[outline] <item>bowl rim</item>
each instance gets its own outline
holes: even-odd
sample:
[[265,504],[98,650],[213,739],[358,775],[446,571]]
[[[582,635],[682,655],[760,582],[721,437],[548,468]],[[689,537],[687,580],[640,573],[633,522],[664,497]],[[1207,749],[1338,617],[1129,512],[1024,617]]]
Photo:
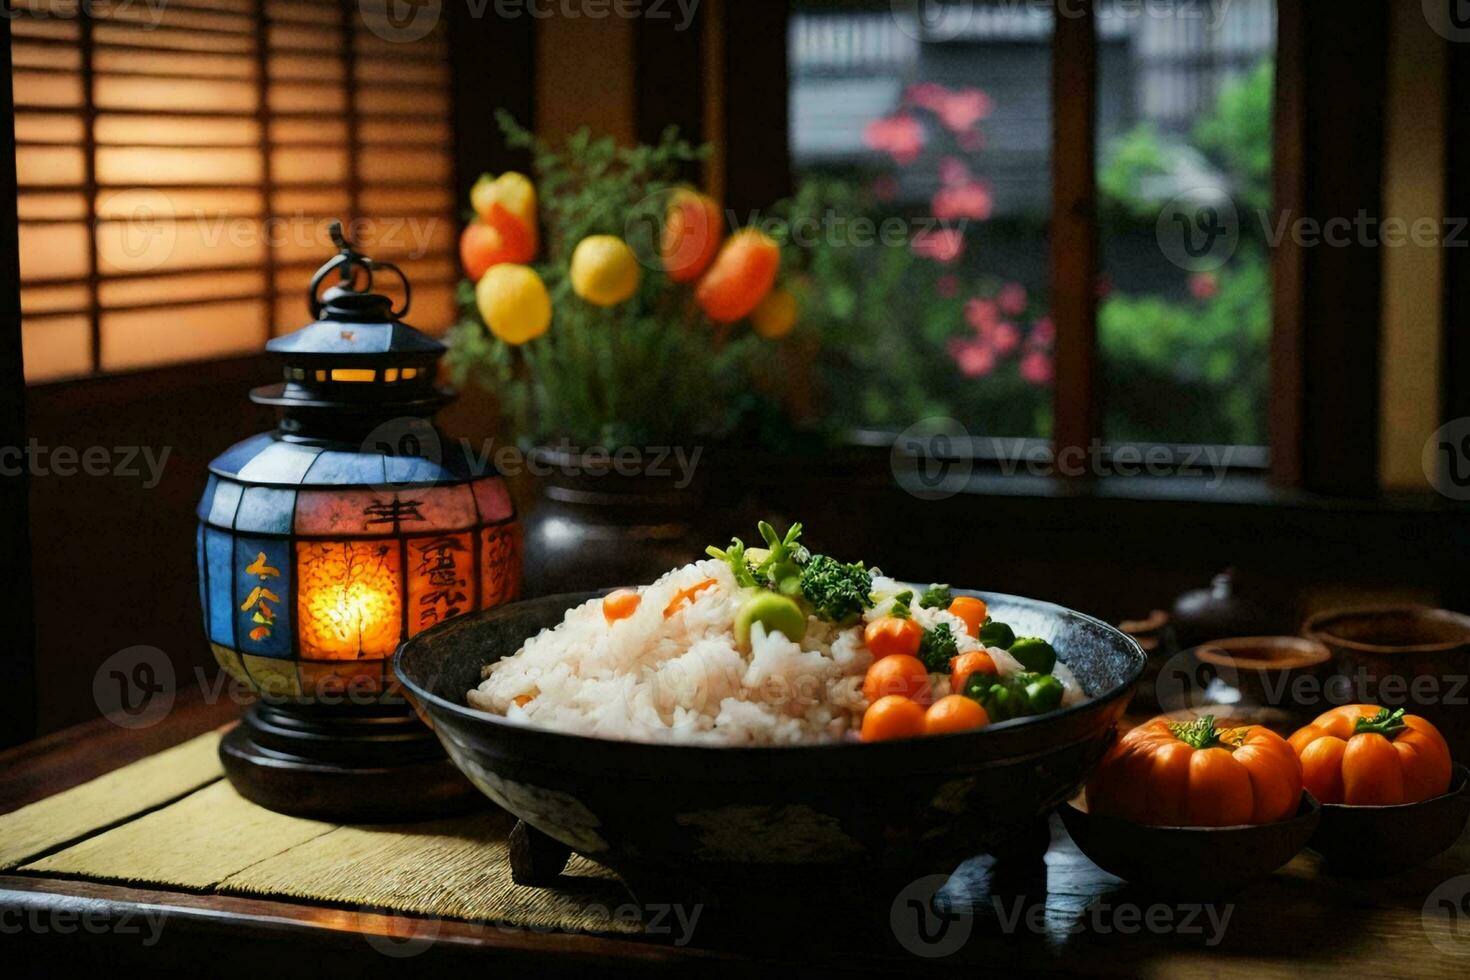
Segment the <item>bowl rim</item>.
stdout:
[[1119,817],[1103,814],[1093,814],[1088,810],[1076,806],[1075,801],[1082,793],[1061,802],[1058,806],[1088,821],[1111,821],[1144,831],[1207,833],[1226,831],[1248,831],[1279,827],[1309,818],[1323,811],[1327,805],[1322,803],[1304,787],[1302,791],[1297,811],[1291,816],[1282,820],[1259,824],[1240,824],[1216,826],[1166,825],[1145,824]]
[[[1431,653],[1445,653],[1470,646],[1470,617],[1453,611],[1421,604],[1399,604],[1356,607],[1342,607],[1324,610],[1308,617],[1300,630],[1306,638],[1320,642],[1330,647],[1336,646],[1357,652],[1389,656]],[[1369,616],[1411,616],[1452,621],[1466,630],[1466,636],[1459,640],[1391,646],[1360,641],[1340,636],[1330,630],[1332,621]]]
[[[1121,698],[1130,696],[1146,666],[1148,657],[1134,638],[1096,617],[1051,602],[1012,594],[951,587],[952,594],[1017,601],[1076,617],[1121,637],[1134,656],[1124,681],[1109,690],[1080,703],[1037,716],[1013,719],[974,730],[867,743],[851,741],[762,744],[733,744],[643,741],[587,735],[509,721],[502,717],[447,700],[427,690],[407,675],[402,666],[406,651],[413,642],[438,630],[462,624],[470,617],[507,609],[517,603],[564,601],[572,605],[626,586],[602,588],[522,599],[448,620],[401,643],[391,658],[394,675],[415,700],[420,699],[464,721],[561,740],[570,745],[625,745],[647,750],[695,751],[762,754],[867,750],[871,752],[892,751],[893,746],[920,744],[960,744],[960,740],[984,738],[998,729],[1007,732],[1042,722],[1099,710]],[[904,587],[916,584],[904,581]]]
[[[1269,635],[1230,637],[1212,640],[1197,645],[1186,652],[1201,660],[1223,666],[1223,660],[1213,655],[1217,651],[1223,653],[1233,669],[1257,672],[1300,670],[1318,667],[1332,660],[1332,653],[1325,643],[1314,637],[1284,635]],[[1290,648],[1309,658],[1298,662],[1256,661],[1232,656],[1232,650],[1248,646]]]
[[1470,793],[1470,768],[1466,764],[1452,761],[1450,787],[1442,794],[1422,800],[1398,804],[1366,804],[1322,803],[1324,811],[1330,808],[1335,812],[1372,813],[1402,812],[1461,796]]

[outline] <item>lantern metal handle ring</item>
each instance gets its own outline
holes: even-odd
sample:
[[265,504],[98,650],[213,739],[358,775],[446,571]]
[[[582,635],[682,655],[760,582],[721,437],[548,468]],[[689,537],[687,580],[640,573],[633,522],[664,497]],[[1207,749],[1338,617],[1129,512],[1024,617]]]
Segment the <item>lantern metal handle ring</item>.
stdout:
[[[411,285],[405,273],[393,263],[377,261],[357,251],[345,236],[340,221],[333,221],[328,231],[340,252],[317,270],[309,285],[309,307],[314,318],[320,318],[323,305],[319,295],[322,284],[333,271],[339,272],[342,287],[365,294],[372,290],[375,272],[385,270],[396,274],[403,286],[404,300],[401,308],[390,310],[391,318],[399,319],[406,315],[411,303]],[[356,274],[359,269],[365,273],[366,281],[360,289],[356,285]]]

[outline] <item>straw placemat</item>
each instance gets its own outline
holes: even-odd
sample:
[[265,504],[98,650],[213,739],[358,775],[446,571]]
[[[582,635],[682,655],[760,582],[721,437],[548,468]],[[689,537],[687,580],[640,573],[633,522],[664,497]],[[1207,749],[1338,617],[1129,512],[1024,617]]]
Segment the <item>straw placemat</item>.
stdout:
[[215,754],[219,735],[211,734],[0,818],[0,852],[23,872],[258,897],[279,897],[442,918],[477,920],[526,929],[615,933],[638,932],[625,889],[611,872],[581,858],[572,859],[557,888],[530,888],[513,884],[506,840],[515,820],[498,809],[432,822],[408,825],[341,826],[274,813],[241,798],[223,778]]
[[0,871],[13,868],[36,856],[170,802],[223,777],[217,751],[220,734],[213,731],[65,791],[0,816]]

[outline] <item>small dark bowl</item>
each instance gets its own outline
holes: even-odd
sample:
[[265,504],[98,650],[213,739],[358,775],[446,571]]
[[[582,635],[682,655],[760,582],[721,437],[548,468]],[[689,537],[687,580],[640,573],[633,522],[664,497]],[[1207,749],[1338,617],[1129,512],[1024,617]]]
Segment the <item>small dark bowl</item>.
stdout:
[[619,873],[643,902],[655,897],[720,904],[750,889],[835,893],[843,880],[902,881],[954,869],[963,859],[1026,838],[1040,816],[1078,790],[1111,742],[1145,659],[1137,643],[1102,622],[1048,603],[1002,595],[983,595],[995,616],[1023,634],[1048,638],[1093,699],[1034,719],[1020,719],[969,732],[894,742],[732,747],[656,744],[588,737],[517,724],[465,706],[466,692],[480,682],[482,666],[513,653],[534,633],[558,623],[569,608],[602,593],[590,592],[524,601],[452,620],[408,640],[393,663],[407,695],[438,735],[453,761],[488,797],[536,830]]
[[[1326,646],[1317,641],[1291,636],[1262,636],[1219,639],[1196,647],[1192,652],[1196,661],[1211,666],[1220,678],[1238,690],[1248,705],[1275,708],[1288,715],[1304,714],[1304,710],[1294,703],[1299,679],[1310,678],[1317,682],[1326,674],[1332,655]],[[1313,694],[1321,688],[1314,684],[1307,693]]]
[[1329,872],[1342,877],[1381,877],[1413,868],[1454,845],[1470,820],[1470,771],[1462,764],[1455,764],[1448,793],[1417,803],[1386,806],[1323,804],[1321,821],[1309,846],[1323,857]]
[[[1330,610],[1310,617],[1303,626],[1304,635],[1325,645],[1333,652],[1335,670],[1353,686],[1353,700],[1409,710],[1426,718],[1440,730],[1455,760],[1470,761],[1470,713],[1457,698],[1463,696],[1466,676],[1470,674],[1470,616],[1446,610],[1417,606]],[[1430,685],[1428,697],[1417,693],[1426,682]]]
[[1204,899],[1228,896],[1282,867],[1305,848],[1319,822],[1322,807],[1305,791],[1296,816],[1271,824],[1218,827],[1153,827],[1114,817],[1094,815],[1070,801],[1058,808],[1065,827],[1079,849],[1098,867],[1151,893],[1167,898]]

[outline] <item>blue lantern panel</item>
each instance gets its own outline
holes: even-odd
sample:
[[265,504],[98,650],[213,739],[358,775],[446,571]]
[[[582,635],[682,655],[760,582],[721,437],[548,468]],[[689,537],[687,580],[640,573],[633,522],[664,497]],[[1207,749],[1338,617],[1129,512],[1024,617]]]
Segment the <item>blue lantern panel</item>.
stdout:
[[207,591],[206,616],[210,641],[232,648],[236,648],[234,630],[235,621],[233,595],[233,538],[229,533],[206,527],[203,531],[203,559],[199,568],[208,576],[205,585]]
[[294,490],[265,487],[249,487],[244,490],[236,515],[234,527],[237,531],[273,534],[290,534],[296,494]]
[[237,622],[237,648],[241,653],[265,657],[288,658],[292,651],[293,611],[291,607],[291,555],[289,542],[275,539],[243,537],[238,538],[233,606]]
[[224,528],[231,528],[243,491],[241,484],[222,479],[216,486],[207,520],[209,524]]
[[196,557],[195,568],[200,600],[200,609],[204,616],[204,628],[207,637],[210,632],[208,592],[206,585],[205,540],[205,530],[202,524],[196,528]]
[[287,485],[299,484],[322,450],[312,447],[277,441],[265,447],[252,459],[242,465],[237,476],[242,482]]
[[386,480],[383,457],[371,453],[341,452],[328,450],[320,453],[302,480],[302,484],[317,486],[380,485]]

